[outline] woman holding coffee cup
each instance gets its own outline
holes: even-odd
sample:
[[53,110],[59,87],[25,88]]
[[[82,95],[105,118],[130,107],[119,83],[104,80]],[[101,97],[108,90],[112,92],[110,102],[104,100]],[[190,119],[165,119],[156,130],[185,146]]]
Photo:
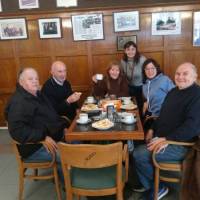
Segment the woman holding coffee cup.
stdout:
[[142,92],[142,65],[146,59],[143,55],[142,56],[138,50],[137,45],[132,41],[128,41],[124,46],[124,54],[122,59],[121,62],[122,69],[128,81],[129,89],[129,96],[134,96],[136,99],[140,113],[140,116],[142,116],[143,99]]
[[[174,86],[174,85],[171,79],[167,76],[163,74],[158,63],[153,59],[150,58],[145,61],[143,65],[142,71],[143,77],[143,94],[146,100],[144,104],[143,111],[144,117],[149,116],[158,117],[159,115],[162,104],[167,94]],[[151,127],[152,122],[150,122],[150,123],[146,125],[145,129],[147,129]]]
[[117,97],[128,96],[128,83],[125,77],[122,72],[121,67],[119,62],[115,61],[114,61],[109,64],[106,75],[105,74],[104,78],[102,74],[97,74],[92,77],[93,83],[93,92],[94,96],[102,97],[102,98],[106,96],[113,96],[115,95]]

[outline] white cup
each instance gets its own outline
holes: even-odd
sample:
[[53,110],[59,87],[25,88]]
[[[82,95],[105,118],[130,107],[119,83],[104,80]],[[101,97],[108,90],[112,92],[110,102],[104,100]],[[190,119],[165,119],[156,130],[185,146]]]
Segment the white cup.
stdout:
[[96,80],[102,80],[103,78],[103,74],[96,74]]
[[88,114],[86,113],[80,113],[79,116],[79,121],[82,123],[84,123],[88,122]]
[[87,98],[87,102],[90,103],[94,103],[94,97],[92,96],[88,96]]
[[124,98],[123,101],[124,104],[126,105],[131,103],[131,99],[129,98]]
[[123,115],[122,120],[123,122],[128,123],[133,123],[135,120],[134,115],[131,113],[127,113]]

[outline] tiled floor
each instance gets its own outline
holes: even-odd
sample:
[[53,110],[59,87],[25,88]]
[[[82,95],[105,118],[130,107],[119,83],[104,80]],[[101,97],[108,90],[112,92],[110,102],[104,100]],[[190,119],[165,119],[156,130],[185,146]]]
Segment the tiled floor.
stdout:
[[[17,200],[18,198],[18,173],[17,165],[14,154],[13,155],[12,149],[10,145],[10,138],[7,132],[7,130],[0,130],[0,200]],[[55,186],[54,185],[51,181],[26,181],[25,186],[24,199],[31,200],[55,200],[56,198]],[[126,188],[125,191],[125,200],[141,200],[143,199],[140,193],[133,193],[130,189]],[[178,200],[178,194],[176,190],[171,188],[170,193],[162,200]],[[115,200],[114,196],[110,197],[101,197],[89,198],[89,200]],[[63,200],[65,199],[65,195],[63,192],[62,197],[63,195]],[[81,200],[86,200],[86,198],[81,198]]]

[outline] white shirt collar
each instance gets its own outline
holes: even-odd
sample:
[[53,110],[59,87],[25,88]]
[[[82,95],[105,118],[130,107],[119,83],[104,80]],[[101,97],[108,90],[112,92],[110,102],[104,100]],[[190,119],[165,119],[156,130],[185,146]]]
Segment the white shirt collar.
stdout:
[[57,84],[61,86],[63,86],[64,82],[60,82],[59,80],[57,80],[54,76],[52,77]]

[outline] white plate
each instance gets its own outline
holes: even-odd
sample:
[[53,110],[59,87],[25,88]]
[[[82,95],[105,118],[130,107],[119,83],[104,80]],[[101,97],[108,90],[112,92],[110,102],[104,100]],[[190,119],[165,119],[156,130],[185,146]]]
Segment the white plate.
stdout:
[[137,108],[137,105],[133,104],[129,104],[125,105],[121,105],[120,109],[121,108],[122,109],[129,110],[133,110]]
[[126,124],[132,124],[136,122],[136,121],[135,117],[134,120],[130,122],[128,122],[122,119],[121,122],[125,123]]
[[89,118],[87,122],[83,122],[79,120],[81,119],[77,119],[76,122],[79,124],[87,124],[91,122],[91,118],[90,120]]
[[112,122],[110,122],[110,125],[104,127],[100,126],[98,126],[98,124],[100,121],[104,121],[109,119],[103,119],[105,120],[101,120],[97,122],[93,123],[92,122],[92,127],[97,129],[100,130],[107,130],[113,127],[114,125],[114,123]]
[[96,100],[91,101],[93,102],[88,102],[86,99],[84,103],[87,104],[96,104]]

